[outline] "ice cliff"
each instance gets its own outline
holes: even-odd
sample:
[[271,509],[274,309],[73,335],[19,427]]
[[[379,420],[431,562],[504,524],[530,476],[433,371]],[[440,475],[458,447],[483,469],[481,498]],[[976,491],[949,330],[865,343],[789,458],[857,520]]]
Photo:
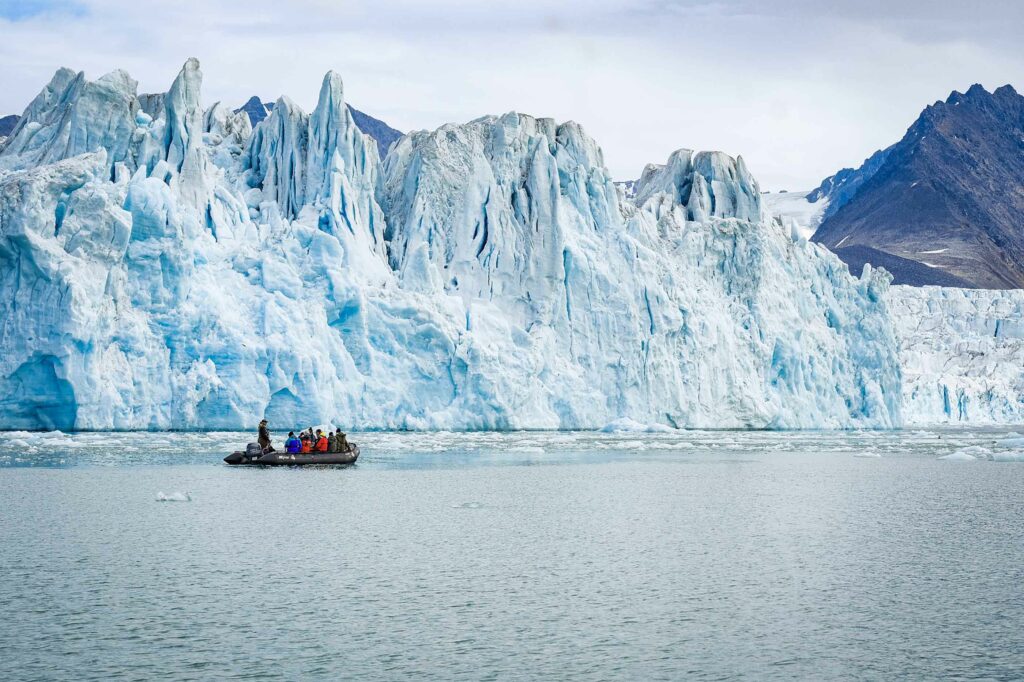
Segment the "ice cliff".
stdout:
[[908,424],[966,423],[979,424],[1024,424],[1024,291],[979,290],[954,288],[893,286],[889,303],[895,324],[903,369],[904,416]]
[[763,217],[757,185],[740,158],[681,150],[645,172],[628,201],[610,179],[599,148],[578,125],[512,113],[404,136],[381,162],[376,145],[355,127],[337,74],[325,76],[316,108],[309,114],[284,97],[258,126],[221,103],[202,107],[200,65],[190,59],[165,95],[138,95],[133,79],[119,71],[94,81],[61,69],[27,109],[0,156],[0,428],[226,428],[251,426],[265,415],[277,427],[330,421],[358,428],[594,428],[621,419],[675,426],[801,428],[898,426],[901,422],[901,379],[896,340],[886,307],[888,279],[882,272],[852,278],[840,260]]

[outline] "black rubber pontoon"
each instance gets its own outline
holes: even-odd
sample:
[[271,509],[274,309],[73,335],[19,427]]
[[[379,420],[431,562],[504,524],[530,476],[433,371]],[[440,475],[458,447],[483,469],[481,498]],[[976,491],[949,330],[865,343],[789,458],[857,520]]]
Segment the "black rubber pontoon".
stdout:
[[356,462],[360,452],[358,446],[352,445],[349,451],[334,453],[302,453],[290,454],[286,452],[275,452],[259,455],[250,455],[245,452],[235,452],[223,459],[228,465],[275,466],[324,465],[337,465],[352,464]]

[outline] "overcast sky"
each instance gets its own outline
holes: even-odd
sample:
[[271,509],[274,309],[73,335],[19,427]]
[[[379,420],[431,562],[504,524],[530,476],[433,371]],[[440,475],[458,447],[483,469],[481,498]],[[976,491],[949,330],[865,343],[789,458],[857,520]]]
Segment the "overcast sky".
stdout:
[[897,141],[925,105],[978,82],[990,90],[1007,83],[1024,90],[1023,3],[1019,0],[843,0],[559,0],[506,0],[497,4],[476,0],[173,0],[0,0],[0,114],[19,113],[59,66],[71,67],[95,78],[115,68],[126,68],[140,83],[140,92],[165,91],[187,57],[198,56],[203,67],[205,103],[221,100],[238,106],[253,93],[270,100],[285,93],[308,110],[313,107],[323,72],[333,68],[343,75],[348,102],[403,131],[510,111],[579,121],[604,149],[606,162],[616,179],[636,178],[646,162],[662,162],[676,148],[715,149],[743,156],[764,189],[809,189],[842,166],[856,165],[876,149]]

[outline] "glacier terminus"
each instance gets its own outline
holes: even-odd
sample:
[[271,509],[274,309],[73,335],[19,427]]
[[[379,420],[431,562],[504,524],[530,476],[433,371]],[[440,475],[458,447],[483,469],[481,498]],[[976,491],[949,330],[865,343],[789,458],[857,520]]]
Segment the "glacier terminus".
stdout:
[[[94,81],[62,68],[33,100],[0,151],[0,429],[225,429],[250,427],[265,416],[276,426],[328,422],[366,429],[592,429],[623,420],[675,428],[896,428],[912,422],[1021,420],[1024,342],[1018,293],[891,288],[888,273],[868,267],[856,278],[839,259],[765,211],[757,183],[740,157],[682,149],[646,169],[628,197],[612,182],[599,147],[578,124],[512,113],[407,134],[392,144],[385,158],[353,122],[339,75],[327,73],[312,113],[283,96],[258,126],[224,103],[202,106],[200,63],[190,58],[165,94],[138,94],[136,81],[120,70]],[[973,379],[947,371],[965,332],[977,335]]]

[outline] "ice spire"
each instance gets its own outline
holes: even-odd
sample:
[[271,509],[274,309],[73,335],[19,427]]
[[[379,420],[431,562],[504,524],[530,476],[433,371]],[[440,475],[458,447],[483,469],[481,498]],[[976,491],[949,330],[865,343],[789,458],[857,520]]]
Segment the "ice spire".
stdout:
[[317,105],[309,119],[304,204],[321,207],[321,215],[335,230],[342,229],[353,234],[360,230],[365,232],[376,250],[381,250],[383,245],[383,216],[374,198],[379,161],[376,146],[359,131],[344,100],[343,83],[339,74],[330,70],[324,77]]
[[308,148],[306,166],[308,170],[306,179],[305,194],[306,203],[314,203],[317,199],[329,197],[331,188],[331,175],[335,172],[344,172],[345,161],[342,155],[345,151],[346,136],[352,121],[344,101],[342,78],[335,72],[330,70],[324,77],[317,105],[309,120]]
[[168,164],[180,172],[190,147],[195,147],[201,137],[203,126],[203,112],[200,102],[200,94],[202,79],[199,62],[195,57],[188,59],[166,95],[164,103],[166,122],[166,128],[164,132],[164,149]]
[[277,101],[270,115],[257,126],[250,140],[249,153],[249,164],[253,175],[250,183],[262,187],[265,197],[276,201],[283,217],[292,219],[297,217],[303,205],[302,194],[304,183],[304,168],[308,138],[308,117],[290,98],[282,96]]

